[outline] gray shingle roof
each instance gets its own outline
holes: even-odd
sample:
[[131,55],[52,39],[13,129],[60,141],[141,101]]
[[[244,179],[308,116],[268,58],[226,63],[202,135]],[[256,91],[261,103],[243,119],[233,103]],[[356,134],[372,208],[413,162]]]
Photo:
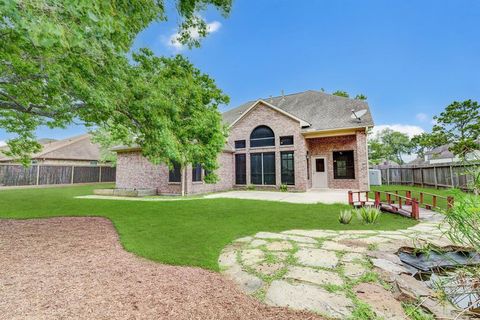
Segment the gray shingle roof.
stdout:
[[[269,98],[265,98],[247,102],[236,108],[230,110],[223,113],[223,119],[226,124],[230,125],[254,104],[257,100],[263,100],[286,112],[311,124],[312,125],[304,130],[309,131],[373,126],[373,120],[368,105],[365,101],[346,98],[328,94],[318,91],[309,90],[304,92]],[[363,109],[367,110],[366,114],[361,117],[361,122],[351,118],[352,110],[358,111]]]

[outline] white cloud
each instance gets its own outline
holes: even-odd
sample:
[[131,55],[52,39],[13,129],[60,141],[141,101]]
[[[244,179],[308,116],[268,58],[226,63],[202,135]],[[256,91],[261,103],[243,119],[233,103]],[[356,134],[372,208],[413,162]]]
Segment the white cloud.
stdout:
[[[166,39],[166,44],[170,47],[178,51],[184,50],[184,46],[180,43],[178,39],[179,37],[179,33],[175,32]],[[207,23],[207,33],[209,34],[217,32],[221,27],[221,23],[218,21],[213,21],[209,23]],[[192,39],[199,39],[200,35],[197,29],[190,29],[189,32]]]
[[416,115],[416,119],[421,122],[423,122],[427,120],[428,119],[428,115],[424,113],[419,113],[417,114]]
[[384,124],[382,125],[378,125],[374,127],[372,131],[373,135],[375,135],[379,132],[383,130],[388,128],[392,130],[401,132],[407,134],[410,138],[414,136],[415,135],[420,134],[424,132],[424,129],[418,126],[413,125],[395,124]]
[[1,140],[0,141],[0,147],[7,145],[6,144],[6,142]]

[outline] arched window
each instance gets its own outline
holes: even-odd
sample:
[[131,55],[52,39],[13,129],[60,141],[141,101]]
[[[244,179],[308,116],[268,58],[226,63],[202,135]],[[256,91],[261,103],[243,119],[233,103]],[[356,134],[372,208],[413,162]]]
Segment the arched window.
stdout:
[[252,132],[250,136],[250,147],[254,148],[255,147],[275,146],[275,139],[273,130],[267,126],[257,126]]

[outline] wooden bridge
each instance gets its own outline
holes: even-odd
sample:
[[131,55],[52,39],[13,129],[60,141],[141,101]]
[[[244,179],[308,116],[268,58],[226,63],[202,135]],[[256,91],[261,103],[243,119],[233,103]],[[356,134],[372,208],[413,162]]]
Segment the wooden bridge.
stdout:
[[[446,211],[453,207],[454,201],[454,197],[450,196],[446,197],[425,192],[413,192],[410,190],[398,190],[394,191],[348,191],[348,201],[350,205],[358,207],[369,206],[373,206],[385,211],[399,214],[410,217],[416,220],[430,216],[437,211]],[[413,197],[412,194],[417,194],[418,198]],[[370,198],[370,194],[374,196],[374,199]]]

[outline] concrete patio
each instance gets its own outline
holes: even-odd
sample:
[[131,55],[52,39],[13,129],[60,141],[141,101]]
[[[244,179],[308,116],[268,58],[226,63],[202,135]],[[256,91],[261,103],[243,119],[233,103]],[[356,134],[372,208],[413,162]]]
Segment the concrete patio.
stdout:
[[224,192],[207,195],[204,198],[225,198],[242,199],[255,200],[276,201],[294,203],[302,203],[306,204],[323,203],[328,204],[339,203],[348,204],[348,190],[334,189],[312,189],[306,192],[290,192],[268,191],[244,191],[244,190]]

